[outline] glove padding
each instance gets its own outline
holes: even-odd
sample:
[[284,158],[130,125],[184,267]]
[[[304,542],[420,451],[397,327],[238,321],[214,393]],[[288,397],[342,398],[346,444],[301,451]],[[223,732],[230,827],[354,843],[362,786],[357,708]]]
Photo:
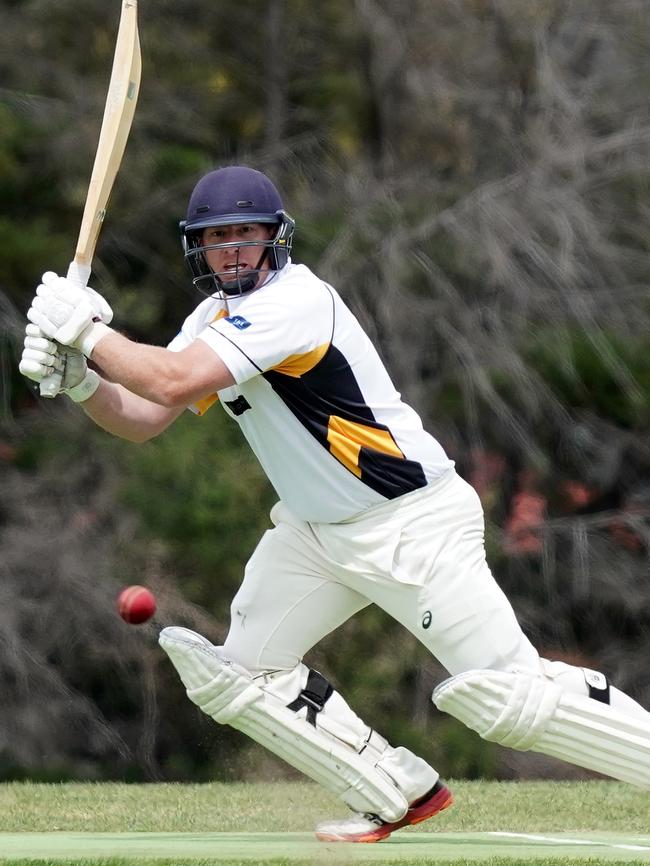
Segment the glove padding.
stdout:
[[[63,346],[42,336],[40,328],[30,322],[26,327],[26,333],[23,352],[19,366],[20,372],[28,378],[40,384],[46,378],[57,372],[57,391],[48,395],[53,397],[60,393],[68,394],[77,402],[92,395],[96,389],[96,375],[88,370],[86,359],[80,350]],[[84,383],[83,389],[77,388]]]
[[104,297],[89,286],[84,286],[72,279],[69,272],[67,278],[59,277],[55,272],[47,271],[42,275],[41,284],[48,287],[52,286],[60,280],[65,280],[71,285],[77,288],[83,288],[84,293],[87,295],[95,311],[95,318],[107,325],[112,321],[114,313],[112,309]]
[[30,322],[38,326],[43,335],[65,345],[80,349],[89,356],[97,341],[107,332],[106,324],[112,320],[113,313],[105,299],[92,289],[80,287],[66,278],[58,276],[52,272],[47,272],[43,277],[27,315]]
[[26,336],[24,342],[24,346],[18,370],[26,377],[38,383],[55,372],[63,372],[63,362],[59,354],[59,348],[57,344],[43,335],[39,327],[33,324],[28,323],[25,330]]

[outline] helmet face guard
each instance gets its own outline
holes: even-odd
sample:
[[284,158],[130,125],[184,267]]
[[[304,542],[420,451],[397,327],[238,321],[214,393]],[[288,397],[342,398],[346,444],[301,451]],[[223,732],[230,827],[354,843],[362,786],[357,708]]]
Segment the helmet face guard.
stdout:
[[[290,254],[295,223],[289,215],[281,210],[273,221],[256,216],[250,219],[236,221],[230,216],[218,221],[211,221],[205,227],[188,229],[187,220],[180,223],[181,237],[185,258],[192,273],[194,286],[204,294],[211,295],[217,292],[232,296],[243,294],[253,290],[257,286],[260,270],[266,259],[269,270],[280,270],[287,264]],[[202,245],[203,229],[223,225],[233,225],[239,223],[257,223],[262,224],[271,223],[277,226],[277,230],[273,236],[267,240],[232,242]],[[255,266],[240,274],[238,269],[219,272],[212,270],[207,261],[205,252],[214,249],[236,249],[238,260],[242,249],[255,246],[259,251],[259,257]]]
[[[261,268],[266,261],[270,270],[279,270],[287,264],[291,249],[295,223],[283,208],[282,201],[274,185],[263,173],[242,166],[231,166],[210,173],[201,179],[193,191],[189,204],[187,219],[180,223],[182,247],[193,277],[193,285],[207,296],[218,294],[237,296],[251,291],[257,287]],[[203,245],[203,233],[206,228],[240,224],[257,224],[277,226],[275,233],[267,240],[232,242]],[[249,266],[241,275],[236,267],[223,272],[214,272],[208,263],[204,252],[213,249],[237,249],[237,262],[244,247],[257,247],[260,251],[259,259],[253,268]]]

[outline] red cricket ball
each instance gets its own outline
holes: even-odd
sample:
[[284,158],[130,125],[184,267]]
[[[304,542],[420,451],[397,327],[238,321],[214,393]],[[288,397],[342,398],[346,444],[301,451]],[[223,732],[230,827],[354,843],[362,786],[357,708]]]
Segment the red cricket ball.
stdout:
[[117,601],[117,609],[122,619],[131,624],[139,624],[145,622],[151,618],[156,610],[156,601],[154,596],[150,590],[143,586],[139,585],[133,585],[123,589],[118,596]]

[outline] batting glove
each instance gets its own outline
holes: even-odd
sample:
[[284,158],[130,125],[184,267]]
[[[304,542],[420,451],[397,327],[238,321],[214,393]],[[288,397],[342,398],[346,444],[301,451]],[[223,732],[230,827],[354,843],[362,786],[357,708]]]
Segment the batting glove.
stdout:
[[85,357],[80,350],[62,346],[57,343],[42,336],[40,328],[30,322],[26,327],[26,334],[23,351],[19,367],[20,372],[28,378],[40,384],[44,379],[48,378],[55,372],[59,374],[57,378],[57,390],[47,396],[53,397],[62,392],[75,402],[83,402],[93,395],[99,386],[100,378],[96,372],[88,368]]
[[41,284],[46,287],[52,286],[60,280],[64,279],[77,288],[82,289],[89,299],[95,311],[95,318],[107,325],[112,321],[114,313],[112,309],[104,297],[89,286],[84,284],[81,280],[81,276],[78,272],[82,269],[76,267],[73,262],[66,278],[61,278],[54,272],[48,271],[43,274],[41,280]]
[[20,372],[28,378],[38,383],[55,372],[63,372],[63,362],[59,356],[57,344],[43,335],[39,327],[30,323],[26,325],[24,346],[19,366]]
[[60,392],[66,395],[75,402],[83,402],[91,397],[99,387],[100,377],[95,371],[88,368],[86,358],[81,350],[68,347],[60,347],[59,351],[63,361],[63,371]]
[[112,330],[105,324],[112,319],[112,310],[103,297],[93,290],[80,287],[64,277],[59,277],[52,272],[47,272],[43,277],[27,315],[28,320],[38,326],[44,335],[64,345],[79,349],[89,358],[98,341]]

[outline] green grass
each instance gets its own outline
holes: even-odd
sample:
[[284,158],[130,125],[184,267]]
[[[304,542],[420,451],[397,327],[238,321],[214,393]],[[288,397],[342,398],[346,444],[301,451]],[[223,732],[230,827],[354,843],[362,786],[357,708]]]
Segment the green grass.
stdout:
[[[5,783],[0,785],[0,863],[4,866],[154,866],[222,866],[255,863],[264,866],[359,863],[368,864],[462,864],[560,866],[650,862],[650,850],[635,852],[617,847],[629,843],[650,847],[650,794],[616,782],[523,782],[519,783],[451,782],[456,804],[429,822],[399,832],[380,845],[325,845],[313,841],[313,827],[319,820],[345,813],[335,799],[311,783],[157,784],[146,785]],[[537,842],[511,837],[490,837],[493,832],[545,834],[557,841]],[[589,845],[579,846],[569,840],[591,840]],[[559,844],[565,835],[568,847]],[[33,852],[24,852],[34,842]]]
[[[197,785],[164,784],[134,785],[103,783],[32,784],[23,782],[0,784],[0,832],[86,831],[91,832],[310,832],[318,820],[344,813],[339,802],[314,784],[306,782],[250,783],[217,783]],[[426,830],[473,832],[504,830],[522,832],[603,831],[643,834],[650,832],[650,794],[621,783],[602,781],[578,782],[451,782],[456,804],[435,818],[435,827],[425,823]]]
[[530,858],[523,852],[506,857],[468,858],[462,856],[441,858],[432,853],[415,859],[403,857],[377,860],[366,858],[360,859],[353,855],[332,859],[327,856],[318,855],[298,858],[292,857],[266,857],[260,852],[259,857],[242,859],[219,858],[177,858],[151,859],[114,857],[97,859],[86,858],[72,859],[2,859],[3,866],[253,866],[328,866],[347,866],[347,864],[362,863],[366,866],[448,866],[501,866],[628,866],[635,863],[645,863],[649,861],[632,859],[620,860],[587,856],[576,859],[568,855]]

